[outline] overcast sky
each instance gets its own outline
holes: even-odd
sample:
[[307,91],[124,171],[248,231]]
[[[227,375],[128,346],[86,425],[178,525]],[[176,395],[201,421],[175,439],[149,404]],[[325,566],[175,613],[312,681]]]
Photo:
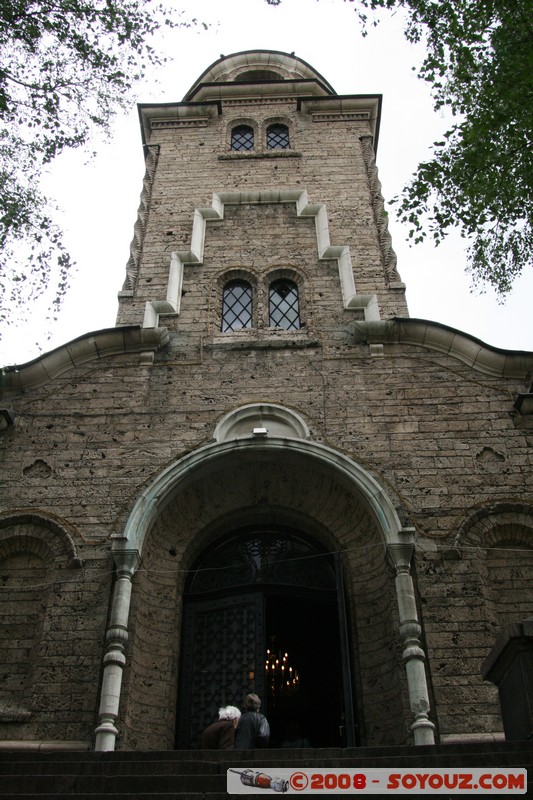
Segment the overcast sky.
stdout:
[[[284,0],[280,7],[270,7],[262,0],[172,0],[188,16],[209,22],[210,28],[181,29],[165,35],[160,44],[173,60],[139,90],[138,102],[179,101],[202,72],[222,54],[257,48],[293,52],[316,68],[340,94],[382,93],[383,110],[377,160],[385,200],[398,194],[420,160],[427,158],[429,146],[446,130],[447,121],[433,111],[428,88],[412,70],[423,54],[405,43],[400,16],[385,15],[381,24],[363,39],[352,3],[341,0]],[[36,308],[31,324],[9,332],[2,344],[0,361],[4,364],[22,363],[87,332],[115,325],[117,294],[122,285],[142,187],[144,165],[136,107],[129,115],[117,119],[110,142],[95,141],[98,156],[88,163],[82,153],[68,153],[56,162],[46,182],[46,190],[62,210],[59,219],[66,233],[66,241],[79,267],[62,312],[49,341],[44,338],[45,321]],[[465,268],[465,244],[456,235],[437,248],[430,243],[412,248],[405,243],[405,230],[395,222],[391,206],[390,227],[400,275],[406,284],[410,316],[434,320],[458,328],[498,348],[533,350],[530,302],[533,289],[533,272],[530,267],[504,305],[498,303],[494,294],[473,295]]]

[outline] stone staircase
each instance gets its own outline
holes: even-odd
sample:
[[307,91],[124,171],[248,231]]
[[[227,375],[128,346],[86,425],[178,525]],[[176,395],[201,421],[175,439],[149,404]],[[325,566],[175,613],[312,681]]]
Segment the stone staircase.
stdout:
[[[467,769],[476,767],[497,768],[525,767],[531,775],[531,787],[525,796],[533,798],[533,741],[411,747],[289,750],[227,751],[114,752],[110,753],[20,750],[0,751],[0,797],[6,800],[85,800],[215,800],[239,799],[274,793],[257,790],[252,794],[227,795],[226,776],[228,768],[254,768],[274,776],[277,768],[305,769],[330,767],[359,768],[406,768],[418,771],[439,768]],[[482,798],[482,794],[452,794],[433,794],[440,798]],[[360,795],[371,799],[390,798],[395,794],[370,794],[362,791]],[[338,790],[326,794],[314,793],[310,797],[338,797],[343,794]],[[507,794],[490,793],[491,798],[512,796]]]

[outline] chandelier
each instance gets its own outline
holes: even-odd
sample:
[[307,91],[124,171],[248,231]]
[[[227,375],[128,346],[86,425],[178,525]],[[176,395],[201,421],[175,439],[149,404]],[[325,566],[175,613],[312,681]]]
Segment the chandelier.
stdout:
[[297,669],[290,665],[289,660],[288,653],[283,651],[276,651],[272,648],[266,651],[265,671],[266,681],[272,698],[292,694],[298,690],[300,683],[300,677]]

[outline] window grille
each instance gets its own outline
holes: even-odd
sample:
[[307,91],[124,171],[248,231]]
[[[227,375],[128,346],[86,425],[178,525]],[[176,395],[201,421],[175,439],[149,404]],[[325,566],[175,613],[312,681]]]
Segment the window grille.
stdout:
[[290,147],[289,134],[289,130],[287,126],[283,124],[271,124],[267,130],[267,145],[268,149],[286,149]]
[[229,282],[224,288],[223,295],[222,320],[222,324],[221,328],[222,332],[233,331],[245,328],[251,328],[252,324],[252,288],[249,283],[239,280]]
[[239,125],[232,129],[231,138],[231,149],[234,151],[249,151],[253,149],[254,145],[254,133],[253,128],[247,125]]
[[299,300],[298,293],[298,288],[296,284],[289,280],[282,279],[275,281],[270,285],[269,296],[269,326],[280,328],[287,330],[300,328]]

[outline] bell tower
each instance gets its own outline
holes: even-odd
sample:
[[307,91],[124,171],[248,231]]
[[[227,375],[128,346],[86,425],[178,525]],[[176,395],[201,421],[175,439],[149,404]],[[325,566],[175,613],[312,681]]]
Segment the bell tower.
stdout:
[[222,57],[208,68],[193,85],[182,102],[138,106],[146,161],[146,173],[124,286],[119,295],[118,325],[165,326],[192,344],[193,338],[214,341],[222,337],[249,341],[291,335],[296,341],[315,336],[338,339],[353,319],[371,321],[408,316],[403,285],[397,271],[375,161],[381,106],[381,95],[337,95],[328,82],[308,64],[292,54],[257,50]]

